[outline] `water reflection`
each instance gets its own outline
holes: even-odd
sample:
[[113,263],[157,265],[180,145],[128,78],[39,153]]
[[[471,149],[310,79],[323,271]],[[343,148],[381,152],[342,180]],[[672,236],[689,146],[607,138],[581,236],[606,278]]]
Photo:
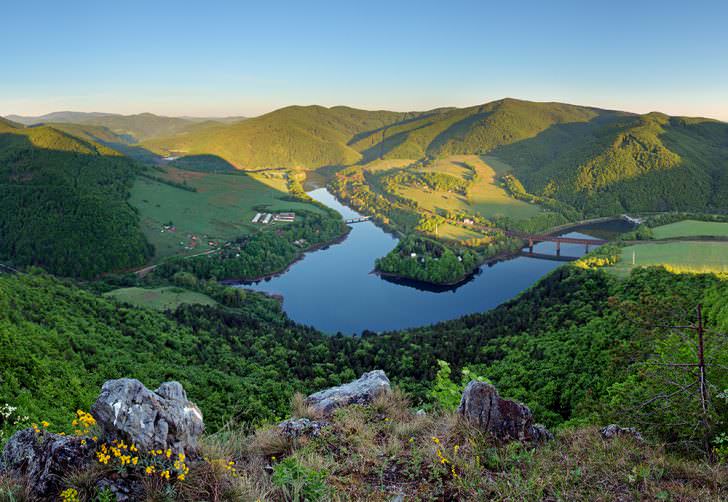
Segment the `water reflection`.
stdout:
[[[342,242],[308,254],[282,275],[243,286],[252,289],[282,296],[284,309],[290,318],[300,323],[313,326],[327,333],[355,334],[367,330],[378,332],[425,325],[490,309],[512,298],[547,273],[563,264],[557,261],[549,261],[523,256],[480,267],[478,272],[464,282],[453,287],[434,287],[404,280],[383,278],[372,272],[375,259],[384,255],[397,245],[397,239],[369,222],[352,224],[352,230],[347,238]],[[312,197],[340,212],[344,218],[355,218],[359,214],[338,202],[324,187],[308,192]],[[585,250],[583,245],[561,244],[562,256],[582,256]],[[534,245],[534,252],[555,254],[555,243],[544,242]],[[568,236],[588,238],[594,230],[580,228],[578,232],[569,232]]]

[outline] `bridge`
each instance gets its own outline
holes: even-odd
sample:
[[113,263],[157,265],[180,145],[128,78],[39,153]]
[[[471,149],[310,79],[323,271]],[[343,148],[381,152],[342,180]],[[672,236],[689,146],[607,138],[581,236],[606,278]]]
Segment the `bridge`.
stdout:
[[364,222],[370,220],[370,216],[363,216],[355,218],[347,219],[345,221],[346,224],[352,224]]
[[556,243],[556,250],[557,256],[560,255],[561,248],[561,244],[575,244],[584,245],[587,253],[589,252],[589,246],[599,246],[608,242],[606,240],[598,239],[591,239],[568,237],[544,235],[528,235],[518,234],[516,235],[512,232],[507,232],[510,234],[528,241],[529,252],[533,255],[533,248],[536,243],[543,242],[552,242]]
[[556,236],[547,234],[533,235],[517,231],[500,229],[493,227],[475,226],[480,230],[492,232],[503,232],[505,235],[521,239],[527,242],[529,250],[528,255],[541,257],[541,254],[535,253],[533,249],[535,244],[541,242],[552,242],[556,243],[556,256],[560,258],[561,252],[561,244],[575,244],[584,245],[588,254],[590,246],[599,246],[607,243],[609,241],[595,238],[583,238]]

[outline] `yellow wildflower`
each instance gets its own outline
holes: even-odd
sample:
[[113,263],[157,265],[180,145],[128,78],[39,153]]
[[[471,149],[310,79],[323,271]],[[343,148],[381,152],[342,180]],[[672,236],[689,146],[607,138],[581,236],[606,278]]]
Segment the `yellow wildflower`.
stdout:
[[434,437],[431,438],[434,443],[436,444],[440,444],[440,440],[436,437],[432,436]]
[[45,421],[42,421],[41,424],[44,428],[46,428],[50,425],[49,422]]

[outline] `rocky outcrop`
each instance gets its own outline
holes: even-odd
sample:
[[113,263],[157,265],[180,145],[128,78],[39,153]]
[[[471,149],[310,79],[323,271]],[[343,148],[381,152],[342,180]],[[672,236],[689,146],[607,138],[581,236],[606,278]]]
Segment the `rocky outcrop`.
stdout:
[[94,447],[90,442],[78,437],[63,436],[42,431],[37,433],[30,428],[16,432],[10,439],[5,446],[0,462],[0,473],[22,479],[26,479],[33,496],[39,498],[49,498],[55,495],[62,487],[62,479],[74,470],[85,466],[92,460]]
[[[102,431],[98,442],[109,442],[115,439],[121,439],[143,451],[151,449],[168,449],[194,457],[197,447],[197,441],[204,429],[202,417],[199,408],[189,401],[182,386],[176,382],[165,382],[153,393],[140,382],[132,379],[108,380],[103,386],[100,396],[91,408],[91,412]],[[37,431],[31,428],[17,432],[10,438],[0,457],[0,474],[26,480],[33,497],[40,499],[54,499],[62,487],[62,479],[74,470],[86,468],[93,463],[97,443],[90,438],[65,436],[44,431]],[[112,477],[99,479],[98,488],[109,488],[119,501],[139,500],[143,489],[138,480]]]
[[312,408],[314,412],[326,417],[330,417],[335,410],[340,407],[355,404],[368,404],[381,394],[389,392],[391,389],[389,380],[386,375],[382,370],[376,370],[363,374],[360,378],[356,380],[340,386],[330,388],[311,395],[306,399],[306,403]]
[[278,424],[278,429],[283,436],[289,439],[295,439],[303,437],[316,437],[320,435],[322,429],[330,425],[329,421],[315,420],[311,420],[307,418],[294,418],[285,421]]
[[600,432],[603,439],[608,440],[612,439],[618,436],[631,436],[636,440],[642,442],[643,438],[640,432],[636,428],[630,427],[625,428],[620,426],[616,424],[610,424],[601,429]]
[[477,381],[471,381],[464,391],[457,411],[460,416],[472,425],[489,433],[500,440],[541,441],[553,438],[552,434],[544,427],[533,423],[533,415],[528,407],[515,401],[500,398],[495,387],[489,383]]
[[91,408],[91,412],[107,439],[120,439],[136,444],[141,450],[158,449],[170,449],[176,453],[184,452],[193,456],[197,449],[197,441],[204,430],[202,414],[197,406],[188,400],[183,387],[177,382],[165,382],[154,392],[149,390],[140,381],[133,379],[109,380],[104,384],[100,395]]

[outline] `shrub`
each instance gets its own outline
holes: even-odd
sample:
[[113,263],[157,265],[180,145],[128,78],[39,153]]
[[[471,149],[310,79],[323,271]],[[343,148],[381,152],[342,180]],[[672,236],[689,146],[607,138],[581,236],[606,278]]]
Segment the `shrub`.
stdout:
[[326,473],[315,470],[302,465],[295,457],[289,457],[275,466],[272,481],[274,485],[278,487],[283,491],[286,500],[295,501],[316,501],[324,499],[329,493],[329,488],[326,482]]

